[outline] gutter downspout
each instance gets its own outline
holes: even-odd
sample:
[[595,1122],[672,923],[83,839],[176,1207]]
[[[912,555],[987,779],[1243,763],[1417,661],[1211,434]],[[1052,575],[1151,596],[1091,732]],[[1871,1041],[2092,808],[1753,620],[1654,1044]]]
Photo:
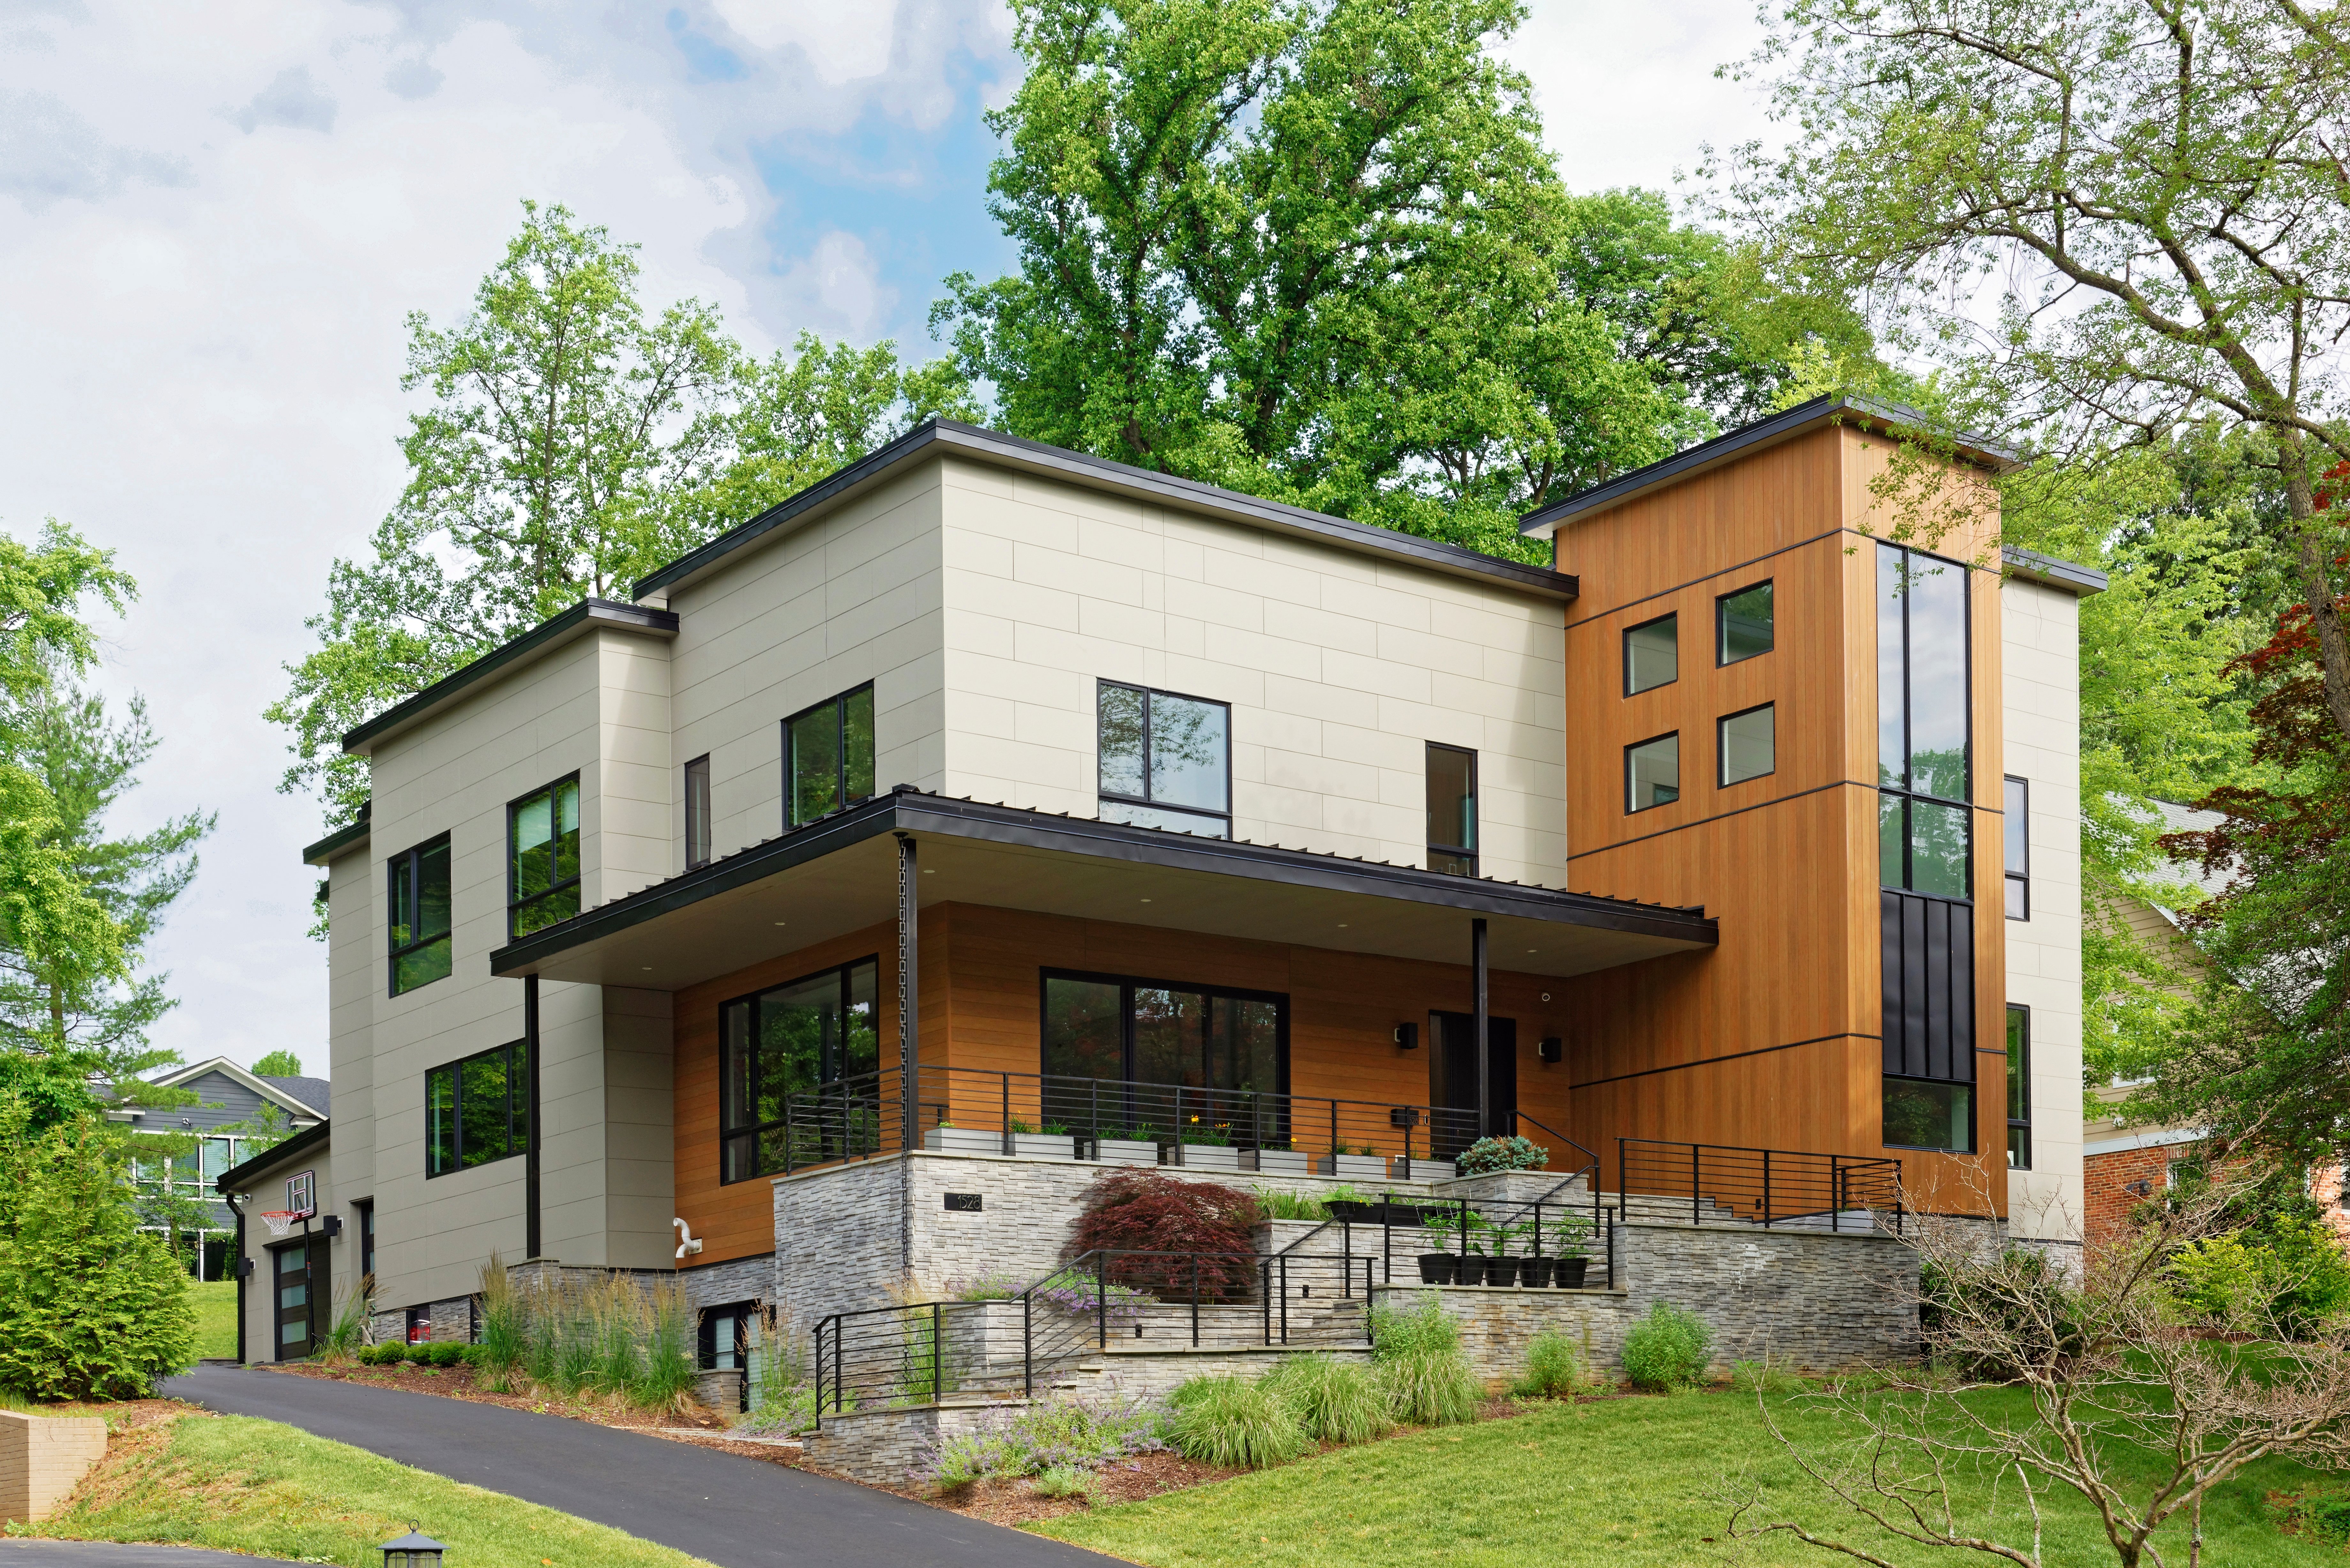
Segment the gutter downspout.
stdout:
[[223,1199],[235,1216],[234,1242],[235,1262],[234,1266],[236,1287],[236,1356],[240,1366],[246,1363],[247,1304],[247,1261],[245,1250],[246,1218],[236,1193],[223,1192]]
[[542,1210],[539,978],[535,974],[524,977],[524,1011],[527,1126],[525,1146],[525,1254],[531,1260],[543,1256]]
[[1489,1021],[1488,933],[1486,919],[1475,918],[1471,923],[1473,984],[1473,1049],[1475,1054],[1478,1132],[1480,1138],[1494,1135],[1491,1108],[1490,1062],[1488,1044]]
[[898,846],[899,1002],[899,1045],[902,1112],[901,1270],[911,1272],[911,1258],[913,1152],[920,1145],[919,1070],[919,981],[917,852],[915,839],[901,831],[895,835]]

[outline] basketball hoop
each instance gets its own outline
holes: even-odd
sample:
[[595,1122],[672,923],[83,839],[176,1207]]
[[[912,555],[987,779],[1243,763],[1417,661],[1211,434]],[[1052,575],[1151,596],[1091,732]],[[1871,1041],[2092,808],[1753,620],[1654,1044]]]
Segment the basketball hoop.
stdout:
[[288,1234],[296,1223],[307,1217],[301,1210],[272,1210],[259,1212],[258,1218],[268,1227],[272,1236],[281,1238]]

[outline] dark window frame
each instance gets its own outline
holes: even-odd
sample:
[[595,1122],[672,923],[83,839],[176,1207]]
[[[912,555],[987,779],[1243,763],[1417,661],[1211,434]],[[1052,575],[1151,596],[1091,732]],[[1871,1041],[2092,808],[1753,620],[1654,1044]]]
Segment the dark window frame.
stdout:
[[1885,1147],[1965,1156],[1975,1156],[1980,1145],[1981,1096],[1979,1080],[1934,1079],[1904,1075],[1882,1075],[1882,1083],[1912,1083],[1942,1089],[1964,1091],[1968,1098],[1968,1137],[1964,1148],[1946,1145],[1898,1143],[1887,1137],[1882,1144]]
[[[1480,875],[1480,851],[1476,841],[1481,836],[1481,802],[1480,755],[1477,750],[1431,741],[1424,742],[1424,770],[1427,753],[1441,751],[1466,756],[1469,760],[1468,798],[1470,810],[1470,843],[1465,846],[1443,845],[1431,841],[1425,846],[1431,863],[1440,855],[1466,861],[1468,869],[1462,874],[1473,878]],[[1429,770],[1424,776],[1432,778],[1432,770]]]
[[[584,790],[579,771],[574,770],[507,802],[505,837],[506,897],[509,940],[525,935],[520,924],[524,909],[555,901],[567,891],[573,895],[572,913],[560,919],[575,919],[579,911],[584,885],[585,855]],[[580,815],[578,867],[570,877],[555,881],[525,898],[518,896],[520,848],[515,838],[519,812],[539,797],[546,797],[550,813],[550,871],[557,858],[555,848],[561,836],[559,819],[555,811],[556,791],[567,784],[575,790]],[[536,932],[562,922],[558,919],[531,929]]]
[[[700,1371],[736,1370],[748,1376],[749,1335],[745,1331],[764,1311],[763,1303],[754,1299],[709,1304],[698,1309],[696,1320],[696,1362]],[[734,1319],[736,1331],[731,1353],[738,1364],[733,1368],[720,1368],[716,1364],[718,1353],[715,1332],[716,1321],[723,1317]]]
[[[2004,891],[2010,896],[2005,918],[2027,923],[2032,919],[2031,890],[2032,879],[2029,822],[2030,802],[2030,780],[2015,775],[2003,775],[2002,829]],[[2010,856],[2020,850],[2022,871],[2008,869],[2006,864]],[[2022,914],[2014,913],[2012,894],[2021,889]],[[2020,794],[2020,806],[2009,803]]]
[[[1776,753],[1775,701],[1757,704],[1718,717],[1716,723],[1716,744],[1717,753],[1716,789],[1724,790],[1773,776],[1776,774]],[[1733,781],[1727,774],[1727,746],[1725,742],[1726,727],[1731,721],[1766,711],[1773,712],[1771,768]]]
[[[1624,628],[1619,640],[1621,695],[1626,699],[1678,684],[1679,675],[1678,610],[1653,617]],[[1632,684],[1633,664],[1630,639],[1634,634],[1667,621],[1674,621],[1674,675],[1669,679],[1635,689]]]
[[684,861],[686,869],[696,869],[711,862],[712,855],[710,753],[706,753],[685,763],[681,772]]
[[[444,832],[390,857],[387,862],[388,945],[387,957],[387,995],[393,996],[407,994],[453,974],[453,847],[450,833]],[[442,931],[419,936],[404,945],[398,941],[397,933],[403,924],[398,900],[400,880],[395,868],[404,864],[409,867],[409,888],[416,907],[421,909],[421,857],[437,846],[446,852],[443,862],[450,877],[450,927]],[[432,946],[436,941],[451,945],[450,970],[431,979],[404,987],[398,982],[401,960]],[[414,925],[417,909],[411,909],[410,924]]]
[[[758,999],[772,992],[789,990],[830,974],[837,977],[844,1018],[852,1002],[851,972],[868,964],[874,969],[874,1023],[878,1052],[882,1033],[882,1012],[885,1002],[878,951],[837,964],[819,968],[724,999],[718,1004],[719,1106],[718,1148],[721,1186],[772,1178],[781,1172],[759,1169],[756,1155],[764,1133],[785,1124],[780,1120],[754,1120],[738,1125],[729,1124],[727,1098],[732,1072],[725,1020],[730,1009],[741,1004],[751,1008],[751,1030],[755,1062]],[[728,1175],[727,1146],[736,1138],[752,1139],[754,1169],[740,1175]],[[804,1093],[814,1095],[833,1085],[853,1082],[866,1074],[821,1080]],[[876,1080],[890,1068],[877,1057]]]
[[[527,1040],[516,1039],[428,1068],[424,1075],[424,1099],[427,1126],[424,1142],[426,1176],[429,1180],[473,1169],[525,1155],[528,1145]],[[502,1054],[505,1056],[505,1151],[469,1163],[465,1158],[464,1068],[473,1063]],[[452,1163],[444,1168],[434,1169],[437,1148],[432,1127],[433,1081],[439,1074],[449,1074],[452,1089],[451,1111],[453,1131]]]
[[1038,1064],[1040,1075],[1053,1077],[1045,1054],[1048,1047],[1045,1033],[1050,1023],[1048,984],[1055,980],[1120,987],[1120,1078],[1099,1081],[1128,1084],[1149,1082],[1135,1079],[1135,1029],[1134,993],[1140,989],[1201,993],[1211,1002],[1219,998],[1271,1003],[1275,1009],[1275,1058],[1277,1086],[1269,1093],[1286,1097],[1291,1079],[1291,994],[1203,982],[1166,980],[1135,975],[1059,968],[1039,968],[1037,997],[1039,1002]]
[[376,1243],[375,1222],[375,1204],[373,1199],[357,1199],[353,1205],[357,1222],[354,1228],[358,1233],[359,1260],[359,1277],[364,1278],[374,1274]]
[[[1216,819],[1223,823],[1225,838],[1232,837],[1233,812],[1232,753],[1234,742],[1231,701],[1168,689],[1150,687],[1133,681],[1097,678],[1095,710],[1097,747],[1096,788],[1097,802],[1111,802],[1178,815]],[[1192,805],[1165,802],[1150,797],[1150,699],[1156,695],[1221,708],[1225,713],[1222,791],[1224,808],[1220,812]],[[1113,687],[1143,694],[1142,751],[1145,794],[1135,795],[1101,788],[1100,753],[1102,689]]]
[[[1715,597],[1716,669],[1724,668],[1774,652],[1776,649],[1776,608],[1775,578],[1766,577]],[[1771,587],[1773,609],[1771,647],[1734,659],[1727,658],[1727,601],[1760,587]]]
[[1625,814],[1628,816],[1681,803],[1687,796],[1686,789],[1677,784],[1674,801],[1654,802],[1647,805],[1633,805],[1632,755],[1636,751],[1669,738],[1675,742],[1676,770],[1679,775],[1682,771],[1678,742],[1679,732],[1676,729],[1628,743],[1624,748],[1622,774]]
[[[2027,1004],[2006,1003],[2006,1016],[2009,1027],[2007,1046],[2008,1074],[2006,1120],[2008,1158],[2010,1169],[2031,1170],[2033,1164],[2030,1073],[2032,1051],[2032,1010]],[[2015,1024],[2021,1021],[2021,1041],[2016,1040]]]
[[[1916,789],[1912,784],[1915,727],[1908,595],[1903,595],[1901,632],[1904,674],[1902,784],[1882,784],[1883,758],[1879,758],[1879,795],[1897,797],[1902,804],[1902,890],[1971,904],[1977,893],[1974,880],[1976,755],[1973,727],[1973,678],[1974,588],[1972,568],[1962,562],[1880,539],[1877,550],[1898,550],[1905,559],[1914,556],[1957,569],[1961,591],[1961,652],[1963,688],[1961,705],[1966,725],[1964,797],[1954,799]],[[1915,888],[1914,838],[1911,818],[1913,802],[1963,811],[1968,844],[1963,858],[1967,890],[1961,895],[1939,894]],[[1880,649],[1884,632],[1880,623],[1877,637]]]
[[837,772],[835,813],[868,799],[880,793],[879,776],[879,709],[877,693],[874,702],[874,790],[864,794],[849,794],[849,763],[847,722],[848,700],[861,692],[875,693],[875,681],[867,680],[810,704],[781,720],[783,825],[785,831],[790,832],[832,814],[828,811],[796,822],[794,817],[796,804],[795,768],[793,749],[793,726],[828,707],[836,712],[836,753]]

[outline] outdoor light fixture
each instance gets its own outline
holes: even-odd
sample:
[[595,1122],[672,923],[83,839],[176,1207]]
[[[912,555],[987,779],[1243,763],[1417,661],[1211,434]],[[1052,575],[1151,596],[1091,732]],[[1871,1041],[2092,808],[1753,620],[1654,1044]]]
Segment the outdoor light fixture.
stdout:
[[442,1568],[446,1547],[412,1529],[408,1535],[382,1545],[383,1568]]
[[1419,1044],[1417,1024],[1413,1023],[1405,1023],[1395,1025],[1393,1039],[1396,1045],[1402,1050],[1415,1050]]
[[1563,1042],[1560,1036],[1543,1037],[1538,1043],[1537,1053],[1539,1059],[1545,1064],[1555,1064],[1561,1061],[1563,1056]]

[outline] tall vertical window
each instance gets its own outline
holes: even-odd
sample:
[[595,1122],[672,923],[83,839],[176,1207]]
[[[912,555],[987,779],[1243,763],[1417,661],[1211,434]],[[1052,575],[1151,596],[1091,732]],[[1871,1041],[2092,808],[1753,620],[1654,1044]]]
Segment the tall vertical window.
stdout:
[[2027,780],[2009,775],[2004,780],[2003,817],[2003,846],[2006,919],[2027,921],[2031,919],[2029,833],[2029,787]]
[[1623,635],[1624,691],[1628,696],[1675,681],[1678,677],[1678,615],[1668,615],[1627,629]]
[[1674,802],[1679,797],[1678,737],[1677,732],[1628,746],[1626,751],[1627,810],[1629,815]]
[[390,992],[397,995],[452,973],[450,840],[445,834],[392,857],[388,864]]
[[1719,719],[1717,727],[1718,782],[1722,788],[1775,772],[1775,705],[1765,704]]
[[515,1041],[426,1072],[427,1176],[435,1177],[524,1153],[529,1137],[525,1043]]
[[798,826],[874,794],[876,768],[873,686],[868,683],[815,706],[785,721],[786,827]]
[[707,864],[712,857],[710,759],[706,754],[685,764],[682,780],[685,862],[689,870]]
[[1469,877],[1477,876],[1477,753],[1429,742],[1426,747],[1427,866],[1431,870]]
[[738,1181],[834,1156],[849,1138],[868,1153],[879,1145],[879,1030],[877,960],[866,959],[727,1002],[720,1010],[722,1064],[722,1180]]
[[2009,1168],[2027,1170],[2032,1165],[2030,1096],[2030,1010],[2012,1003],[2006,1009],[2007,1094],[2007,1141]]
[[1967,570],[1963,566],[1892,545],[1878,545],[1878,651],[1881,885],[1960,898],[1970,897],[1969,651]]
[[1098,687],[1098,787],[1100,819],[1221,837],[1230,837],[1230,711],[1226,703],[1105,681]]
[[576,916],[580,909],[579,782],[576,774],[527,794],[508,805],[510,934],[516,939]]
[[376,1244],[375,1207],[372,1199],[359,1201],[355,1207],[359,1243],[359,1272],[362,1278],[373,1275],[376,1269],[375,1259]]
[[1773,584],[1768,580],[1716,598],[1717,639],[1717,663],[1722,667],[1773,650],[1774,642]]

